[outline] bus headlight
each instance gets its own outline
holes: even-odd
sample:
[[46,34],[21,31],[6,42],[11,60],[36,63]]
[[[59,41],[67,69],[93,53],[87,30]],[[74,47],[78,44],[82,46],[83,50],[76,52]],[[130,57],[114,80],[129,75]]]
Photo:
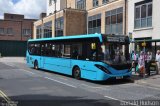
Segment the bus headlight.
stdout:
[[112,73],[105,68],[106,67],[96,64],[95,64],[96,67],[108,74],[110,74]]

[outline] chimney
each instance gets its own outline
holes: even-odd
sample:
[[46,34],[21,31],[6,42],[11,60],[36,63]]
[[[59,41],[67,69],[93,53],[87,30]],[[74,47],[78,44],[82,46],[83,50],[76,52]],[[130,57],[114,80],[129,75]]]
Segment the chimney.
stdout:
[[46,17],[46,13],[41,13],[40,15],[40,19],[44,19],[42,18]]

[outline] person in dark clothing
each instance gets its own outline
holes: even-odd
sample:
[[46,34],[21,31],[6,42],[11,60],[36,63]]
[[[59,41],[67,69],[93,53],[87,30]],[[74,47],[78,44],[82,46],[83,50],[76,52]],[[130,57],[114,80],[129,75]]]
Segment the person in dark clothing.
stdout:
[[150,68],[152,57],[152,53],[150,52],[148,52],[146,56],[146,72],[150,77]]
[[72,54],[72,58],[77,59],[78,59],[78,49],[79,48],[75,47]]

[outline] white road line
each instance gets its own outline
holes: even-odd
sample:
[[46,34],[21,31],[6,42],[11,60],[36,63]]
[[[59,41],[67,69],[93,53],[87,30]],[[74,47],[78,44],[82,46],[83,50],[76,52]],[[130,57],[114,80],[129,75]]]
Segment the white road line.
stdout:
[[106,98],[112,99],[113,100],[120,101],[118,99],[107,96],[103,96]]
[[120,104],[123,103],[121,104],[125,104],[133,106],[140,106],[138,104],[134,104],[126,101],[120,100],[109,96],[105,96],[103,97],[107,98],[121,102]]
[[94,86],[90,86],[85,84],[81,84],[81,86],[85,86],[91,88]]
[[32,72],[27,70],[22,69],[18,69],[21,70],[34,75],[35,73]]
[[43,77],[49,80],[57,82],[71,87],[76,88],[77,88],[77,87],[70,84],[65,83],[54,79],[47,77]]
[[58,78],[65,80],[69,80],[68,79],[61,77]]
[[11,67],[15,67],[13,64],[9,63],[3,63],[6,65]]

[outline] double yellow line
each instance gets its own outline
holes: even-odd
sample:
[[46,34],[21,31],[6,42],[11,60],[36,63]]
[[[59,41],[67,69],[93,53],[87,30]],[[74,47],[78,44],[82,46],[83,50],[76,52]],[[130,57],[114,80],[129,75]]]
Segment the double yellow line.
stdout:
[[4,93],[0,90],[0,95],[8,104],[9,106],[10,104],[11,99]]

